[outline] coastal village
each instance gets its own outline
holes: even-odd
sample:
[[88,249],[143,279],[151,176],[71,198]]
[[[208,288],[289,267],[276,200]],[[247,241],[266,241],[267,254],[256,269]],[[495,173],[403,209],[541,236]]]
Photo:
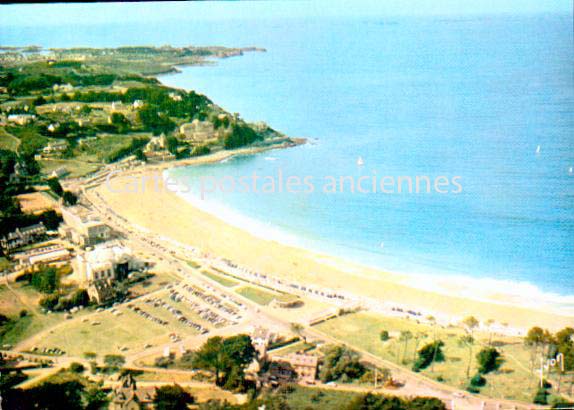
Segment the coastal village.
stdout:
[[[107,184],[129,176],[176,166],[200,164],[303,144],[304,140],[286,136],[263,123],[248,123],[238,114],[228,113],[203,95],[162,86],[153,75],[177,71],[176,65],[205,63],[205,57],[222,58],[263,50],[163,46],[56,50],[4,48],[0,56],[0,276],[0,392],[6,406],[42,398],[42,388],[53,389],[51,400],[76,400],[89,409],[216,408],[399,408],[507,410],[536,409],[574,401],[574,328],[566,325],[571,318],[554,317],[556,325],[542,323],[528,327],[494,317],[463,311],[457,316],[414,304],[399,297],[393,300],[357,292],[321,278],[309,281],[289,271],[265,271],[143,226],[125,215],[122,205],[113,204]],[[161,401],[184,403],[184,407],[170,407]],[[355,281],[368,281],[358,274]]]

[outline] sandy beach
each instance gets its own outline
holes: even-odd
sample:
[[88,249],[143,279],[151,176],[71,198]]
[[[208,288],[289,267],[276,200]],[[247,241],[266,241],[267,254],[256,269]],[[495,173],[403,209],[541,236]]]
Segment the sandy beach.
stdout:
[[[233,226],[210,214],[196,208],[173,192],[165,188],[163,181],[158,176],[167,167],[220,161],[230,156],[231,152],[220,152],[213,155],[176,163],[147,166],[130,172],[115,175],[109,184],[103,184],[96,188],[100,195],[117,214],[125,218],[133,224],[210,254],[229,259],[244,267],[301,283],[307,283],[391,302],[426,312],[437,312],[452,318],[460,318],[471,314],[482,320],[494,319],[497,323],[519,328],[526,328],[535,325],[551,329],[557,329],[574,323],[574,317],[556,314],[547,307],[528,307],[508,303],[503,290],[499,290],[501,303],[461,297],[454,286],[450,295],[435,292],[407,285],[412,278],[361,266],[329,256],[316,254],[307,250],[263,239]],[[142,182],[138,192],[117,192],[128,184],[132,184],[134,175]],[[238,153],[252,153],[252,150],[245,150]]]

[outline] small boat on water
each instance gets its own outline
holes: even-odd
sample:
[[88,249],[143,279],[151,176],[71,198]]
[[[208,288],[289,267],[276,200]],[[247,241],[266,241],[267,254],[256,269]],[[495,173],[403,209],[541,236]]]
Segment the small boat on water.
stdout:
[[541,146],[539,144],[536,149],[536,154],[540,154],[541,150]]
[[569,174],[571,174],[571,176],[574,172],[574,167],[570,166],[572,167],[569,167]]
[[360,155],[357,160],[357,164],[358,166],[362,166],[364,165],[364,161]]

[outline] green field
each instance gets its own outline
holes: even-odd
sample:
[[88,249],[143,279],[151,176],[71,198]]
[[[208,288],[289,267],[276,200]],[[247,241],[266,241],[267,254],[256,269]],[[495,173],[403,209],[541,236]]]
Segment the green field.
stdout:
[[[45,314],[41,312],[37,301],[43,296],[30,286],[19,284],[11,284],[11,289],[4,285],[0,285],[0,313],[8,317],[13,320],[1,328],[0,344],[9,344],[14,345],[52,326],[65,321],[65,315],[62,313]],[[19,317],[21,310],[27,310],[27,315],[22,318]],[[78,314],[84,314],[87,312],[82,312]]]
[[217,282],[226,287],[233,287],[239,285],[239,282],[232,280],[208,271],[203,270],[201,273],[213,280]]
[[61,159],[44,159],[38,161],[42,169],[42,171],[45,175],[49,175],[53,171],[63,166],[70,173],[65,176],[67,177],[80,177],[94,172],[103,165],[99,163],[89,162],[72,159],[67,160]]
[[[79,356],[88,351],[100,354],[121,353],[121,348],[126,347],[126,353],[135,350],[142,350],[145,344],[160,345],[169,342],[168,334],[175,333],[181,337],[196,335],[197,331],[181,323],[168,311],[160,307],[155,307],[142,301],[132,303],[153,316],[167,321],[168,325],[164,326],[144,318],[123,305],[117,309],[122,313],[117,316],[108,311],[101,312],[90,316],[88,321],[84,322],[79,320],[71,321],[44,339],[39,347],[57,347],[67,352],[68,355]],[[198,317],[182,303],[172,302],[165,294],[160,298],[180,310],[189,319],[208,328],[208,324]],[[93,322],[100,322],[95,326]]]
[[87,141],[81,148],[77,148],[76,159],[82,162],[103,163],[112,154],[124,148],[128,147],[135,138],[140,138],[150,135],[148,134],[110,135],[100,134],[97,139]]
[[286,393],[285,395],[286,401],[290,408],[295,409],[310,409],[314,410],[331,409],[343,409],[350,404],[350,403],[359,393],[347,391],[347,392],[298,386],[294,386],[292,391]]
[[16,151],[20,142],[19,139],[12,135],[7,132],[4,128],[0,127],[0,149],[10,150],[12,151]]
[[236,292],[241,295],[261,305],[266,305],[270,304],[273,300],[279,296],[279,295],[253,287],[249,286],[245,286],[238,289]]
[[5,270],[3,269],[8,269],[11,265],[11,263],[4,257],[0,257],[0,271]]
[[[348,344],[410,369],[412,366],[415,353],[415,340],[411,338],[407,342],[401,341],[398,335],[400,331],[410,331],[413,335],[418,333],[422,335],[418,344],[418,349],[433,341],[434,328],[428,325],[418,324],[414,321],[400,318],[391,318],[369,313],[356,313],[342,316],[319,324],[315,328]],[[499,371],[486,375],[487,385],[481,389],[481,393],[496,398],[516,399],[530,402],[535,394],[537,375],[529,372],[529,362],[530,354],[520,338],[494,336],[493,340],[502,346],[498,348],[506,360]],[[445,343],[444,351],[446,358],[445,362],[434,364],[434,369],[428,368],[421,373],[431,378],[441,380],[455,387],[464,389],[467,385],[466,370],[469,358],[469,350],[457,341],[464,332],[460,327],[444,328],[437,325],[436,338]],[[488,343],[488,334],[475,334],[476,341],[473,347],[470,373],[471,377],[478,371],[475,357],[479,350]],[[391,332],[392,338],[386,342],[380,341],[380,333],[383,329]]]

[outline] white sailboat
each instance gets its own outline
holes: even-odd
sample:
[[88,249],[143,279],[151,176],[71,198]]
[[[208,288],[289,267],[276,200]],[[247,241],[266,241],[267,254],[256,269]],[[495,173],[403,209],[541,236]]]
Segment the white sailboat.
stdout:
[[569,167],[569,173],[571,176],[574,172],[574,167],[570,166],[572,167]]
[[541,146],[539,144],[536,149],[536,154],[540,154],[541,150]]
[[357,164],[358,166],[362,166],[364,165],[364,161],[360,155],[357,160]]

